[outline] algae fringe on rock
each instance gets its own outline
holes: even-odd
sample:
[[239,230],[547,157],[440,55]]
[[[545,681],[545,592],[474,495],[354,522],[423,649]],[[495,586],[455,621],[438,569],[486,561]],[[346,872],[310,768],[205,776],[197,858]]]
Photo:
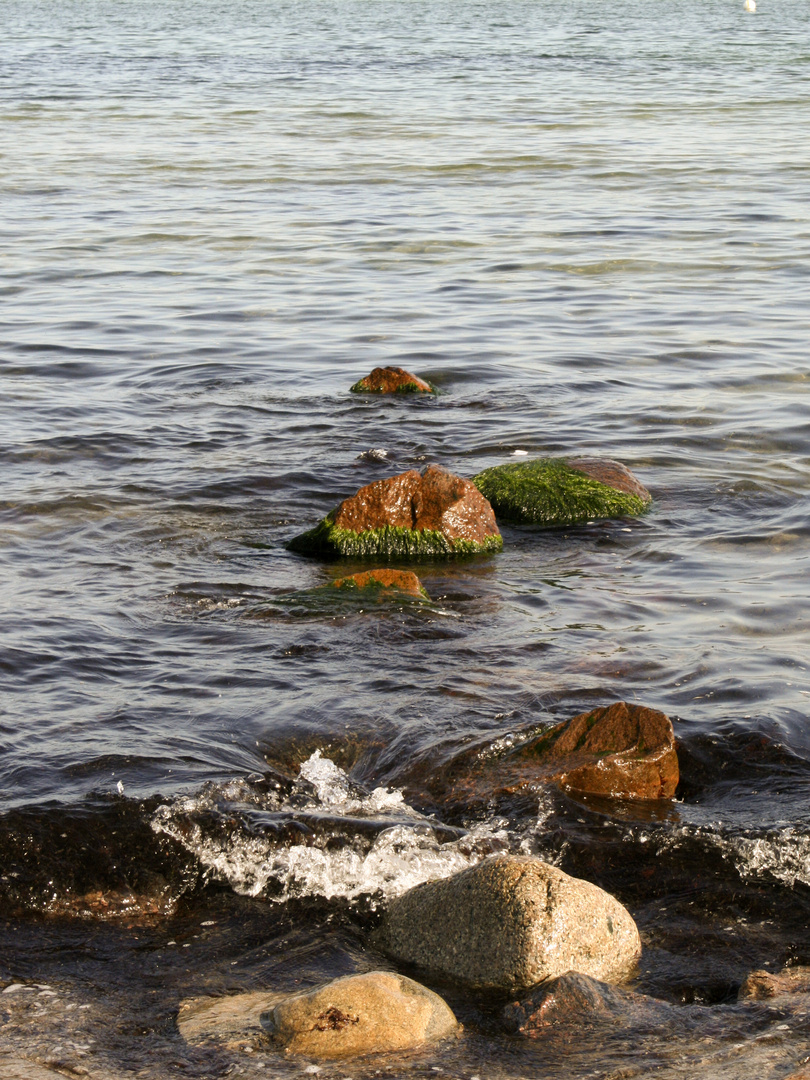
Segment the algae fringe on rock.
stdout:
[[[350,387],[350,392],[382,395],[390,392],[371,388],[366,383],[366,376]],[[397,386],[393,393],[398,394],[422,394],[429,393],[417,384],[413,382],[409,382]],[[438,395],[438,390],[433,384],[426,380],[430,394]]]
[[503,541],[500,534],[489,536],[482,542],[459,539],[451,540],[438,531],[426,529],[416,530],[402,527],[388,526],[357,532],[336,527],[330,514],[314,528],[292,539],[287,545],[290,550],[304,554],[352,557],[374,557],[379,556],[407,560],[462,557],[502,551]]
[[473,483],[490,503],[499,518],[517,523],[549,525],[573,525],[596,519],[637,516],[645,512],[650,504],[639,496],[619,491],[579,471],[561,459],[539,459],[534,461],[504,464],[485,470],[472,478]]

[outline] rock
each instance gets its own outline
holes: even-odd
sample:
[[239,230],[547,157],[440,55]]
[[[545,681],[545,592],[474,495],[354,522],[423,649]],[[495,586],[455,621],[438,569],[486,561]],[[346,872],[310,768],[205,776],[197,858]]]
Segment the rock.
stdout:
[[579,1032],[585,1027],[605,1023],[627,1027],[655,1029],[670,1019],[676,1007],[649,997],[613,987],[576,971],[570,971],[557,978],[545,982],[524,999],[510,1003],[502,1009],[501,1018],[506,1030],[532,1038],[544,1037],[550,1028],[558,1026],[574,1026]]
[[291,1053],[329,1059],[408,1049],[441,1039],[460,1029],[455,1016],[441,997],[409,978],[391,972],[378,971],[340,978],[309,991],[288,995],[264,992],[247,993],[224,998],[189,999],[181,1004],[177,1021],[180,1032],[188,1043],[216,1040],[230,1047],[259,1048],[271,1040]]
[[266,1023],[272,1037],[290,1052],[324,1058],[335,1058],[408,1049],[446,1037],[458,1029],[456,1018],[442,998],[418,983],[399,974],[379,971],[337,979],[321,988],[289,997],[276,1005]]
[[473,482],[489,501],[499,519],[507,521],[548,526],[580,524],[595,519],[636,516],[644,512],[651,502],[651,495],[622,464],[606,459],[580,458],[576,459],[544,459],[500,465],[483,471],[473,478]]
[[753,971],[745,979],[738,993],[738,1001],[755,1000],[764,1000],[784,995],[795,994],[810,994],[810,966],[798,966],[791,968],[785,968],[777,973],[760,970]]
[[430,393],[435,393],[435,389],[428,383],[402,368],[389,366],[376,368],[368,375],[361,379],[351,387],[351,391],[357,393],[413,393],[417,394]]
[[623,799],[668,799],[674,795],[679,779],[679,768],[673,728],[670,719],[662,712],[635,704],[620,702],[578,716],[557,726],[520,749],[519,756],[551,771],[562,787],[578,792]]
[[420,580],[413,572],[388,569],[375,569],[336,579],[321,588],[332,589],[339,589],[347,591],[363,591],[405,593],[422,599],[429,597]]
[[642,950],[634,919],[618,901],[593,884],[569,876],[535,857],[494,856],[452,877],[419,885],[393,901],[373,941],[391,957],[477,989],[519,992],[573,969],[608,982],[618,982],[631,972]]
[[315,528],[293,539],[288,546],[294,551],[331,556],[416,558],[427,557],[451,557],[500,551],[503,543],[490,505],[473,484],[432,464],[421,475],[415,470],[369,484],[344,501]]

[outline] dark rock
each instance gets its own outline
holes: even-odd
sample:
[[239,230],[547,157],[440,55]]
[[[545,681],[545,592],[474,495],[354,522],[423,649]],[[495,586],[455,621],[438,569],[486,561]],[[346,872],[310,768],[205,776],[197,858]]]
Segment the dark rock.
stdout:
[[389,366],[376,368],[368,375],[361,379],[351,387],[351,391],[357,393],[435,393],[434,388],[430,384],[402,368]]
[[505,1006],[500,1017],[507,1031],[531,1038],[545,1037],[550,1029],[559,1026],[572,1026],[581,1031],[584,1026],[605,1024],[653,1028],[671,1017],[674,1007],[664,1002],[612,986],[576,971],[570,971],[540,985],[528,996]]
[[639,935],[632,917],[618,901],[592,883],[572,878],[555,867],[531,857],[496,856],[449,878],[422,884],[392,902],[374,942],[395,959],[478,989],[519,992],[572,969],[609,981],[622,980],[633,968],[642,950]]
[[637,516],[646,510],[652,500],[649,492],[622,464],[607,459],[579,458],[575,459],[546,459],[506,464],[485,470],[473,478],[473,482],[490,502],[498,518],[507,521],[548,526],[579,524],[596,519]]
[[760,970],[753,971],[745,979],[739,991],[738,1000],[742,1001],[753,1000],[765,1000],[790,994],[810,994],[810,966],[798,966],[791,968],[785,968],[777,973]]
[[387,569],[375,569],[336,579],[321,588],[340,589],[346,591],[356,590],[382,592],[391,592],[404,593],[422,598],[427,598],[427,594],[419,579],[413,572],[407,571]]
[[293,550],[311,554],[376,558],[382,556],[406,559],[461,556],[501,550],[503,543],[490,505],[473,484],[437,466],[429,466],[422,475],[414,470],[366,485],[353,496],[345,500],[315,528],[293,539],[289,546]]

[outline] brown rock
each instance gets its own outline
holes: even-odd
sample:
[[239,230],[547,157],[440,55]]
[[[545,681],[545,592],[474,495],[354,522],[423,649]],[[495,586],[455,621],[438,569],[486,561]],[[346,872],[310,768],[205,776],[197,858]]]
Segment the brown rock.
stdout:
[[354,588],[363,589],[379,587],[420,597],[425,597],[426,593],[419,578],[413,572],[388,569],[375,569],[336,579],[324,587],[329,588]]
[[634,919],[618,901],[592,883],[573,878],[540,859],[508,855],[493,857],[449,878],[419,885],[392,902],[374,941],[393,958],[478,989],[518,992],[573,969],[612,983],[628,976],[642,950]]
[[584,1027],[606,1022],[636,1028],[656,1028],[671,1017],[675,1007],[646,996],[611,986],[576,971],[571,971],[544,983],[524,999],[510,1003],[502,1010],[501,1019],[507,1030],[532,1038],[546,1037],[549,1029],[561,1026],[573,1027],[580,1033]]
[[672,798],[680,777],[672,723],[661,711],[633,704],[619,702],[578,716],[559,725],[521,749],[520,757],[534,761],[554,775],[562,787],[578,792],[625,799],[653,799]]
[[361,379],[351,388],[353,392],[380,393],[434,393],[433,389],[430,384],[402,368],[389,366],[376,368],[368,375]]
[[753,971],[745,979],[738,993],[738,1000],[764,1000],[788,994],[810,994],[810,966],[798,966],[791,968],[786,968],[777,973],[760,970]]
[[491,507],[470,481],[456,476],[438,466],[430,465],[422,475],[414,470],[364,486],[354,496],[343,501],[335,512],[334,527],[359,533],[387,526],[406,528],[418,531],[430,530],[440,532],[449,540],[469,540],[480,543],[488,537],[499,533]]
[[290,1052],[327,1059],[409,1049],[445,1037],[458,1029],[458,1024],[452,1012],[442,998],[413,980],[394,973],[378,971],[338,979],[314,990],[289,997],[275,1006],[266,1023],[272,1038]]
[[652,497],[649,492],[626,466],[613,460],[593,457],[582,457],[575,459],[569,459],[567,463],[569,467],[621,492],[636,496],[646,502],[650,502]]

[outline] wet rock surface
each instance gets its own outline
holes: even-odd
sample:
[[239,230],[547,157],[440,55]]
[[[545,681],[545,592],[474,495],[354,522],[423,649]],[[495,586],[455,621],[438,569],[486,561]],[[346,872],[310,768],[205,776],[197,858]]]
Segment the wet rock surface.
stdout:
[[638,1028],[653,1028],[670,1018],[677,1008],[668,1003],[610,985],[576,971],[571,971],[544,983],[527,996],[504,1007],[500,1016],[505,1030],[531,1038],[541,1038],[547,1035],[550,1029],[560,1025],[572,1025],[579,1027],[601,1023],[629,1025]]
[[290,549],[303,553],[330,556],[417,558],[426,557],[452,557],[502,550],[502,541],[491,506],[472,483],[432,464],[421,474],[414,470],[366,485],[353,496],[345,500],[315,528],[291,540]]
[[452,877],[415,887],[393,902],[373,942],[398,961],[408,963],[476,989],[518,992],[573,969],[607,981],[620,981],[631,972],[642,950],[638,931],[630,914],[617,900],[591,883],[571,877],[538,858],[498,855]]
[[378,971],[337,979],[312,990],[290,995],[257,992],[220,999],[194,999],[182,1003],[178,1015],[178,1029],[188,1042],[218,1041],[233,1047],[258,1047],[270,1040],[288,1052],[323,1059],[332,1059],[411,1049],[446,1037],[458,1029],[456,1018],[441,997],[409,978],[390,972]]
[[548,458],[495,466],[476,475],[472,480],[489,501],[499,519],[510,522],[547,526],[574,525],[597,519],[637,516],[646,510],[652,500],[649,492],[626,467],[612,460],[595,458],[555,459]]
[[810,966],[798,966],[784,969],[777,973],[761,970],[752,971],[742,983],[738,996],[739,1001],[761,1001],[788,995],[810,995]]
[[578,792],[625,799],[653,799],[672,798],[679,780],[678,760],[672,723],[663,712],[631,703],[619,702],[577,716],[559,725],[521,749],[520,758],[551,769],[562,787]]
[[351,387],[351,391],[355,393],[376,393],[380,394],[397,393],[413,394],[435,393],[434,388],[427,382],[400,367],[389,366],[375,368],[370,374],[362,378]]
[[345,591],[360,590],[367,592],[382,591],[380,590],[403,593],[419,597],[427,597],[427,593],[417,575],[410,571],[387,569],[375,569],[336,579],[322,588],[340,589]]

